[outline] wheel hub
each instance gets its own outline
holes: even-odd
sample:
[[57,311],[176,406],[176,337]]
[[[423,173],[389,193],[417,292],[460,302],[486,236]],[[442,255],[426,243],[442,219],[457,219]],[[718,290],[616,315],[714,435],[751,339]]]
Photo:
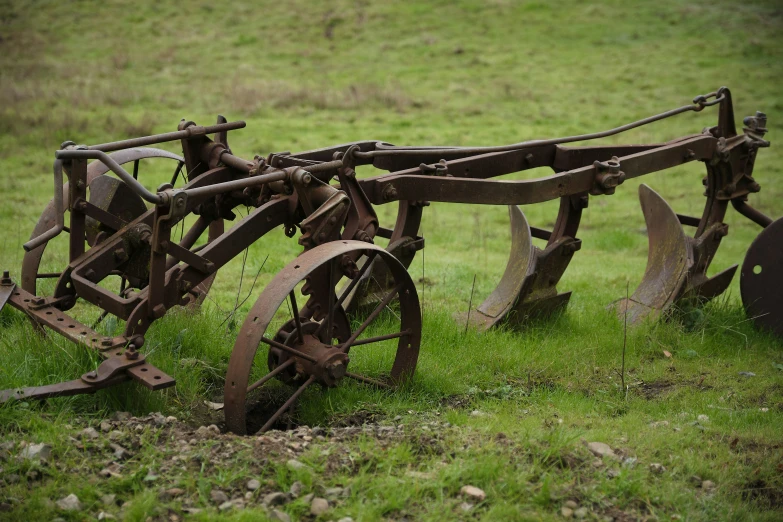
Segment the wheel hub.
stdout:
[[[302,323],[302,339],[300,339],[295,327],[291,332],[286,331],[284,344],[301,353],[302,357],[291,354],[279,349],[273,349],[270,353],[274,352],[275,366],[279,365],[292,357],[295,361],[295,380],[304,380],[314,375],[318,382],[327,387],[335,387],[339,381],[346,375],[349,358],[339,347],[325,343],[319,338],[320,323],[307,321]],[[269,369],[274,369],[272,364]]]

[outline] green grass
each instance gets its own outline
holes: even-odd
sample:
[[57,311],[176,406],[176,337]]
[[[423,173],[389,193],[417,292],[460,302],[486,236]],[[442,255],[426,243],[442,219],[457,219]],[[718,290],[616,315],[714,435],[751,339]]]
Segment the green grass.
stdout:
[[[177,453],[164,431],[145,430],[121,480],[97,476],[108,457],[103,439],[81,451],[68,438],[117,411],[171,413],[194,426],[204,421],[203,400],[220,400],[224,376],[238,326],[265,284],[301,250],[295,241],[276,231],[250,247],[241,296],[248,294],[252,277],[261,269],[257,285],[230,328],[222,324],[235,299],[242,263],[237,259],[220,272],[210,299],[200,312],[178,311],[153,324],[145,349],[151,362],[177,378],[177,388],[153,394],[130,383],[92,395],[0,407],[0,439],[52,443],[57,465],[28,464],[9,456],[0,462],[0,479],[19,474],[21,482],[0,484],[0,502],[12,506],[0,516],[13,520],[88,519],[104,509],[120,516],[120,507],[102,508],[99,497],[114,492],[132,504],[121,511],[127,521],[182,515],[179,501],[159,502],[160,487],[181,486],[198,507],[208,507],[211,487],[238,488],[250,477],[262,477],[271,489],[286,489],[297,478],[309,489],[350,485],[352,494],[322,520],[351,516],[356,520],[519,520],[556,519],[564,501],[573,498],[599,516],[665,520],[778,520],[782,513],[783,344],[752,329],[741,307],[737,279],[719,300],[673,321],[645,324],[628,332],[627,398],[618,383],[623,325],[604,307],[640,282],[647,256],[647,241],[636,192],[641,181],[652,186],[680,213],[701,215],[703,166],[688,165],[624,183],[614,196],[592,198],[579,230],[583,243],[558,288],[574,292],[566,313],[518,332],[501,329],[481,335],[452,320],[452,314],[466,311],[475,274],[475,304],[490,293],[503,271],[509,243],[507,210],[501,207],[434,204],[426,209],[421,231],[428,245],[410,267],[424,308],[423,346],[414,382],[393,394],[349,383],[331,391],[307,390],[299,404],[295,420],[310,425],[351,424],[366,419],[405,425],[405,436],[391,441],[369,436],[314,442],[302,457],[316,472],[293,476],[281,454],[264,454],[250,439],[201,440],[194,450],[209,460],[212,450],[230,454],[230,465],[173,469],[151,484],[143,478]],[[24,243],[51,194],[51,153],[65,140],[92,144],[174,129],[181,117],[208,124],[219,114],[248,121],[247,129],[230,133],[231,147],[241,156],[310,149],[360,139],[376,139],[398,144],[493,145],[601,130],[679,106],[724,84],[732,88],[737,119],[761,110],[767,113],[771,148],[760,151],[754,175],[763,188],[751,202],[769,215],[783,215],[783,151],[776,142],[783,129],[783,12],[777,2],[499,2],[390,3],[386,2],[189,3],[187,9],[175,2],[0,3],[0,227],[0,265],[18,279]],[[97,364],[95,357],[55,336],[39,339],[22,315],[6,309],[0,315],[0,388],[49,383],[77,377]],[[607,143],[662,142],[716,124],[715,110],[676,117],[602,142]],[[711,274],[741,260],[759,228],[730,210],[726,220],[731,229],[712,264]],[[639,462],[613,478],[595,466],[581,441],[603,441]],[[469,512],[460,510],[459,488],[467,482],[486,490],[488,499]],[[550,203],[523,208],[532,226],[551,226],[558,206]],[[74,492],[87,507],[77,516],[60,513],[50,502]],[[151,189],[171,176],[170,165],[160,159],[141,175]],[[201,512],[200,519],[253,520],[264,515],[257,508],[233,513]],[[48,249],[42,270],[61,270],[66,258],[62,241]],[[692,474],[717,483],[712,495],[690,485]],[[310,508],[299,499],[282,509],[305,520]],[[397,208],[378,207],[383,225],[392,224]],[[79,306],[77,316],[89,323],[99,312]],[[351,465],[334,465],[328,455],[344,453]],[[109,320],[99,327],[108,334],[123,326]],[[31,467],[42,470],[43,480],[27,481]],[[661,476],[648,471],[654,461],[668,468]],[[424,429],[432,421],[450,422],[451,428]],[[510,179],[547,175],[540,169]],[[407,472],[432,473],[424,480]]]

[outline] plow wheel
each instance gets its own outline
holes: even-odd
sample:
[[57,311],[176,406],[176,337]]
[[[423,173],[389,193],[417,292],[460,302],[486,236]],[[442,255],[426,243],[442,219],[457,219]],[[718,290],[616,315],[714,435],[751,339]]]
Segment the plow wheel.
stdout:
[[[423,207],[429,203],[417,201],[400,201],[396,219],[393,229],[382,229],[377,232],[374,241],[378,243],[378,237],[389,241],[385,249],[394,256],[406,269],[410,267],[418,251],[424,248],[424,239],[418,235],[422,219]],[[370,269],[365,270],[361,281],[356,285],[351,293],[345,300],[344,307],[350,316],[362,309],[375,306],[379,301],[379,295],[391,289],[388,271],[384,263],[376,262]]]
[[[289,264],[268,284],[249,313],[240,331],[230,359],[225,386],[224,410],[228,429],[239,434],[270,429],[309,386],[335,387],[345,378],[388,389],[412,376],[417,362],[420,342],[421,316],[416,289],[404,266],[392,255],[380,247],[363,242],[342,240],[324,244],[305,252]],[[348,321],[343,304],[373,262],[385,264],[393,284],[373,310],[362,317]],[[251,412],[259,405],[257,390],[274,378],[296,388],[289,399],[261,422],[256,422]],[[312,284],[311,277],[325,278],[328,288],[326,295],[311,293],[308,307],[299,306]],[[317,296],[324,301],[315,306],[311,299]]]
[[[147,209],[144,201],[124,183],[114,177],[105,175],[109,168],[98,160],[88,164],[86,179],[90,194],[89,199],[91,203],[127,223],[143,214]],[[41,267],[46,249],[50,246],[48,242],[24,254],[21,285],[23,289],[38,296],[39,279],[57,279],[62,275],[58,272],[42,272]],[[163,158],[177,161],[179,165],[175,173],[175,179],[178,175],[183,161],[180,156],[163,150],[152,148],[123,149],[110,155],[119,164],[133,163],[134,176],[138,174],[140,161],[155,158]],[[138,287],[146,278],[146,272],[140,275],[136,272],[145,272],[149,256],[149,246],[145,250],[139,249],[133,257],[139,259],[141,263],[132,263],[137,270],[121,274],[120,294],[130,287]],[[117,231],[106,227],[88,216],[85,231],[85,241],[93,247]],[[55,205],[51,199],[38,221],[31,237],[35,237],[49,229],[55,224]],[[216,275],[212,275],[194,288],[192,301],[199,304],[203,301]],[[208,242],[213,241],[224,232],[223,220],[219,219],[208,224]],[[63,208],[68,208],[68,182],[64,183],[64,195]],[[64,267],[67,263],[67,253],[58,266]],[[194,236],[193,243],[199,238]],[[50,251],[49,258],[54,255]],[[65,233],[69,233],[66,227]]]
[[[99,199],[103,200],[109,212],[118,212],[118,216],[127,221],[128,217],[136,217],[139,210],[139,204],[144,205],[139,196],[127,189],[124,184],[113,178],[109,177],[105,180],[113,180],[114,183],[98,183],[103,186],[95,192],[100,192]],[[48,242],[24,254],[22,268],[22,278],[21,285],[24,290],[37,295],[38,279],[58,278],[60,273],[46,273],[40,271],[45,249],[49,246]],[[138,164],[141,160],[153,158],[163,158],[182,161],[180,156],[163,150],[151,148],[138,148],[119,151],[110,155],[119,165],[134,162],[134,171],[138,173]],[[39,219],[30,237],[35,238],[55,225],[56,218],[54,201],[50,200]],[[93,193],[93,182],[107,172],[108,168],[102,162],[94,161],[88,165],[86,182]],[[68,209],[68,185],[66,181],[63,191],[64,197],[63,208]],[[95,240],[94,236],[89,231],[84,240]],[[101,206],[100,202],[95,201],[95,194],[91,194],[91,201]]]
[[768,330],[783,339],[783,217],[768,225],[757,237],[751,245],[746,255],[741,272],[740,287],[743,304],[749,316],[759,328]]

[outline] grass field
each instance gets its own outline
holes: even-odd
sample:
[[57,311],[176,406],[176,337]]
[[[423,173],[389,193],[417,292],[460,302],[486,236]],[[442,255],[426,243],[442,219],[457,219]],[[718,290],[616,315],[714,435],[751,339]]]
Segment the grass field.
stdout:
[[[558,288],[574,292],[566,313],[518,332],[501,329],[483,334],[463,328],[451,315],[466,311],[475,275],[475,304],[487,296],[502,274],[509,248],[508,211],[503,207],[434,204],[426,209],[421,231],[428,245],[409,269],[418,285],[424,316],[422,349],[414,382],[393,394],[350,383],[328,392],[310,388],[302,398],[291,422],[326,429],[248,437],[196,433],[199,425],[222,422],[202,401],[221,401],[223,380],[238,326],[264,285],[302,249],[279,230],[250,248],[240,289],[241,258],[221,271],[209,300],[199,312],[178,311],[153,324],[145,348],[149,361],[177,378],[177,388],[153,394],[129,383],[94,395],[0,406],[0,520],[94,520],[101,512],[122,519],[315,520],[305,494],[328,497],[329,509],[316,520],[556,520],[568,515],[598,520],[781,520],[783,507],[783,342],[754,330],[740,305],[738,279],[720,299],[679,319],[642,325],[627,332],[626,393],[619,381],[624,326],[605,306],[639,283],[647,258],[647,238],[636,192],[641,181],[652,186],[680,213],[701,215],[703,164],[691,164],[624,183],[614,196],[592,198],[579,230],[583,244]],[[641,2],[330,2],[134,2],[0,2],[0,266],[18,280],[24,244],[51,194],[51,156],[63,140],[91,144],[174,130],[181,117],[208,125],[219,115],[247,121],[247,128],[228,135],[232,149],[240,156],[311,149],[366,138],[402,145],[494,145],[602,130],[688,103],[695,95],[730,86],[738,120],[759,110],[767,113],[771,148],[760,151],[754,174],[762,187],[751,203],[774,218],[783,215],[783,150],[776,144],[783,129],[783,10],[778,2],[677,1]],[[93,356],[57,337],[39,338],[22,314],[6,309],[0,315],[0,389],[73,379],[98,364]],[[680,116],[602,141],[606,143],[656,142],[698,132],[716,122],[715,110]],[[740,262],[759,228],[730,210],[730,233],[713,262],[711,274]],[[558,208],[554,202],[523,209],[532,226],[551,226]],[[296,481],[304,488],[297,498],[275,508],[262,506],[265,494],[289,490]],[[171,175],[168,163],[154,163],[141,179],[151,190]],[[53,454],[47,462],[19,458],[27,444],[51,444]],[[49,248],[42,270],[62,270],[65,244]],[[618,457],[595,458],[585,446],[591,441],[609,444]],[[212,489],[245,502],[219,510]],[[464,484],[484,489],[485,500],[472,500],[459,493]],[[238,295],[252,294],[233,321],[225,321]],[[82,508],[65,512],[55,502],[77,494]],[[127,411],[147,420],[111,423],[115,411]],[[380,206],[381,221],[388,227],[397,210]],[[123,460],[115,458],[110,443],[119,443],[130,452]],[[79,307],[78,318],[90,322],[97,311]],[[108,334],[123,327],[110,319],[99,327]],[[116,460],[121,464],[108,479],[100,473]],[[176,422],[145,416],[153,412],[178,418]],[[260,480],[259,489],[246,490],[250,479]]]

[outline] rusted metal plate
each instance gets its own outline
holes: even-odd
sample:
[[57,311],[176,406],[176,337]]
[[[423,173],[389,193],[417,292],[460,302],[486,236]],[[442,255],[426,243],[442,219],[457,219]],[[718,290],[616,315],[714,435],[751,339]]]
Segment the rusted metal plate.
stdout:
[[500,281],[491,294],[474,310],[456,315],[456,320],[461,323],[468,322],[472,326],[482,330],[488,329],[504,320],[511,307],[519,299],[528,278],[534,273],[536,258],[530,227],[522,211],[516,205],[508,205],[510,221],[512,243],[508,261]]
[[664,199],[647,185],[643,184],[639,188],[639,196],[647,227],[649,248],[647,266],[641,282],[628,301],[623,299],[615,304],[615,309],[621,320],[625,315],[627,309],[627,319],[630,325],[651,315],[655,316],[666,310],[676,299],[684,287],[689,268],[693,265],[693,261],[687,238],[676,214]]
[[34,387],[14,388],[0,391],[0,404],[8,401],[12,399],[19,400],[40,400],[55,397],[59,397],[83,394],[90,394],[102,389],[127,380],[127,376],[119,375],[108,381],[105,381],[97,386],[88,384],[80,379],[59,383]]
[[772,332],[783,339],[783,218],[780,218],[765,228],[752,243],[747,253],[742,266],[740,282],[741,295],[744,306],[748,314],[759,328]]
[[15,284],[11,283],[4,283],[5,284],[0,284],[0,310],[2,310],[5,305],[8,301],[12,294],[16,286]]

